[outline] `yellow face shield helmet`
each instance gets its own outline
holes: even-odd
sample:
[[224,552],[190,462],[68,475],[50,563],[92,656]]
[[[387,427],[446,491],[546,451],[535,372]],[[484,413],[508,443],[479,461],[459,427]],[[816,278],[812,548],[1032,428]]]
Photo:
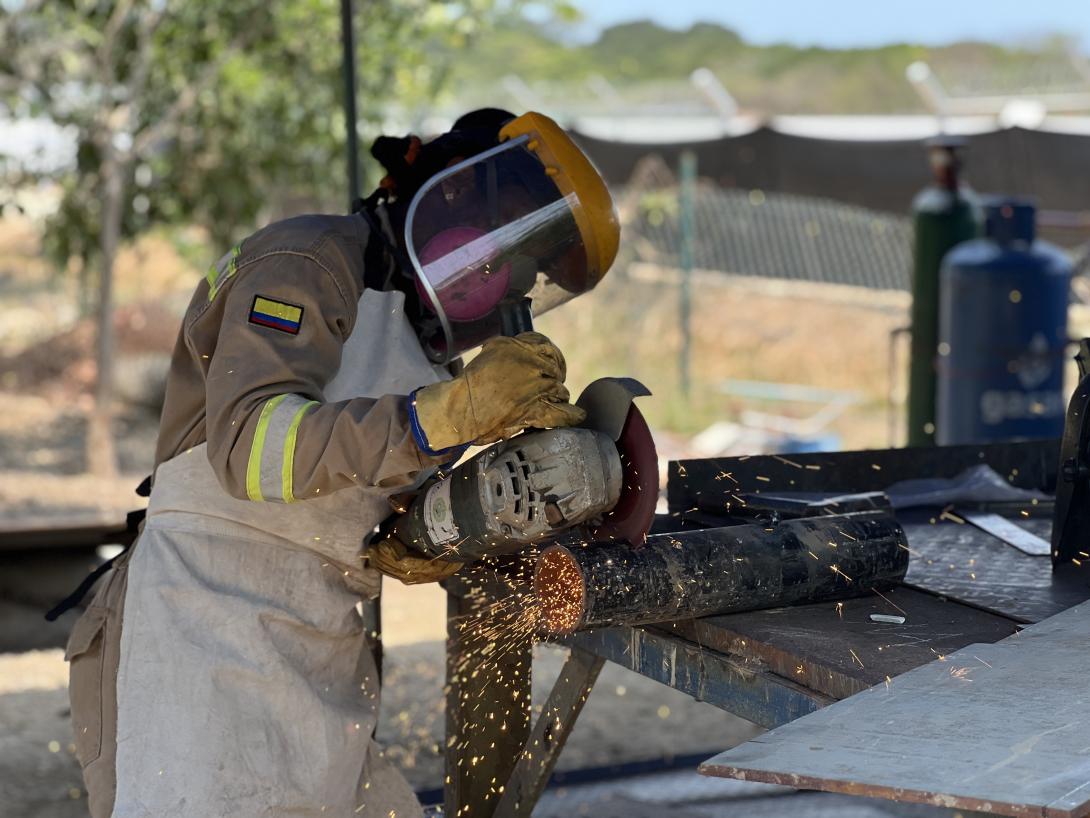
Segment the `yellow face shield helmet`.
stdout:
[[619,244],[619,224],[613,201],[604,180],[563,129],[545,115],[529,112],[510,121],[500,129],[500,144],[436,174],[421,187],[409,204],[405,226],[405,243],[421,298],[434,318],[421,334],[425,350],[432,359],[443,364],[502,332],[508,312],[524,308],[526,298],[535,317],[596,286],[613,263]]

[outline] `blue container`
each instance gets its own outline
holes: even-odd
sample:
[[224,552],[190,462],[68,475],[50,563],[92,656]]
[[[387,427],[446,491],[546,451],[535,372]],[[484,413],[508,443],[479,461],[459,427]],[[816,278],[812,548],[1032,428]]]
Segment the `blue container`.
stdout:
[[1028,201],[1009,198],[986,199],[985,238],[968,241],[954,247],[943,259],[940,286],[936,441],[941,444],[978,443],[1000,440],[1059,437],[1064,427],[1063,365],[1067,340],[1067,315],[1072,267],[1064,253],[1050,244],[1035,240],[1035,206]]

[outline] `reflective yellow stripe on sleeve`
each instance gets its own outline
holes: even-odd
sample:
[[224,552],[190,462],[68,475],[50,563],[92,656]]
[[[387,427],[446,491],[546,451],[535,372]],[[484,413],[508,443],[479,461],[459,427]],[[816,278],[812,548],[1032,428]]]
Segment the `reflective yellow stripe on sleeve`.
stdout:
[[238,259],[241,253],[241,245],[236,245],[215,264],[209,270],[206,275],[206,280],[209,286],[208,301],[213,301],[221,288],[238,270]]
[[282,494],[284,502],[289,503],[296,501],[293,491],[293,479],[294,457],[298,428],[303,418],[312,406],[317,405],[318,401],[307,401],[297,409],[288,428],[285,440],[282,464]]
[[278,395],[267,401],[263,407],[256,426],[247,467],[246,485],[248,498],[252,501],[259,502],[264,500],[261,488],[261,471],[262,457],[269,425],[273,412],[289,395]]
[[247,467],[247,494],[250,499],[256,501],[292,502],[297,499],[293,493],[293,474],[294,458],[298,429],[304,416],[317,402],[295,394],[278,395],[266,402],[259,417]]

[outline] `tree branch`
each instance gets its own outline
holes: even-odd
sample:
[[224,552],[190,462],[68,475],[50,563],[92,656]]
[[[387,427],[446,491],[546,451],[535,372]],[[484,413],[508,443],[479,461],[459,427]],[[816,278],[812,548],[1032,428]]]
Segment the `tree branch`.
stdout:
[[96,56],[96,60],[102,69],[105,75],[110,77],[111,84],[117,77],[110,56],[114,49],[115,42],[124,21],[133,6],[133,0],[117,0],[116,4],[102,31],[102,36]]
[[[27,6],[17,13],[8,15],[0,25],[0,91],[17,95],[29,89],[36,92],[45,107],[51,107],[54,98],[49,69],[58,67],[54,64],[56,57],[77,55],[86,60],[90,51],[87,41],[69,30],[31,16],[44,2]],[[54,111],[51,117],[59,122],[64,119]]]
[[[130,99],[135,100],[142,99],[146,88],[148,78],[154,61],[151,52],[153,41],[153,35],[165,15],[165,6],[153,15],[146,15],[138,31],[137,42],[138,63],[131,84]],[[132,124],[135,131],[136,125],[135,119]]]
[[174,129],[180,120],[197,101],[201,93],[210,86],[228,60],[248,44],[257,27],[252,27],[240,33],[212,60],[205,64],[199,76],[187,86],[159,120],[134,136],[131,152],[134,156],[139,156],[165,134]]

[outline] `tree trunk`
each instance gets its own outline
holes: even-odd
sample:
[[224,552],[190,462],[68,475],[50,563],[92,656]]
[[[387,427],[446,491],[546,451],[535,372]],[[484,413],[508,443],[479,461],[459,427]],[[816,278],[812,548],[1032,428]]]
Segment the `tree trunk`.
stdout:
[[98,476],[111,477],[117,474],[117,455],[112,431],[114,374],[113,291],[113,266],[120,238],[124,196],[124,165],[119,160],[111,144],[107,149],[101,168],[102,178],[102,217],[100,233],[100,257],[101,261],[98,306],[96,321],[96,374],[94,406],[88,423],[87,446],[88,471]]

